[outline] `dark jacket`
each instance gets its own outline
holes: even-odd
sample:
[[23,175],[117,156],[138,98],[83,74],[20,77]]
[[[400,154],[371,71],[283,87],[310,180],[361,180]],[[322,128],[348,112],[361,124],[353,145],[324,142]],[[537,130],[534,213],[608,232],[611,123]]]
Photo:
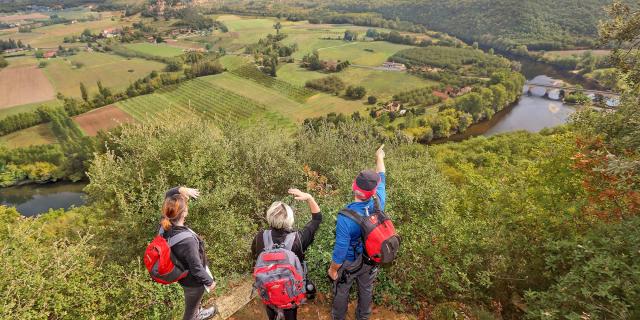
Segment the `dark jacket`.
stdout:
[[[206,273],[206,268],[208,261],[205,251],[204,241],[200,236],[190,237],[173,246],[171,249],[172,254],[184,268],[189,270],[189,274],[184,278],[178,281],[181,285],[189,287],[198,287],[203,285],[210,286],[213,282],[213,278]],[[187,227],[181,226],[174,226],[169,230],[164,232],[163,236],[167,239],[181,232],[189,232]],[[171,189],[165,194],[165,198],[179,194],[179,186]]]
[[[181,285],[189,287],[210,286],[213,282],[213,280],[206,271],[206,267],[208,263],[204,248],[204,241],[197,235],[197,239],[194,237],[190,237],[173,246],[171,249],[171,253],[184,268],[189,270],[189,274],[184,278],[178,281]],[[164,232],[164,237],[167,239],[181,232],[188,232],[187,227],[181,226],[174,226],[169,230]]]
[[[292,232],[297,232],[297,234],[292,250],[298,257],[301,263],[304,261],[304,253],[311,244],[313,243],[315,234],[319,227],[322,221],[322,213],[318,213],[313,215],[311,219],[302,230],[297,231],[293,230],[273,229],[272,234],[274,244],[279,244],[284,242],[287,235]],[[260,253],[264,250],[263,231],[260,231],[255,237],[252,243],[252,257],[256,261]]]

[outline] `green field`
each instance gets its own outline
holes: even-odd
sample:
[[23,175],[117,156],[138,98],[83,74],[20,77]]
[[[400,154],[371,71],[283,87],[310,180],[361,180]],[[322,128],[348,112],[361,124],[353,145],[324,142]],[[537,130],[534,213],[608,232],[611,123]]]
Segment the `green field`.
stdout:
[[43,124],[25,129],[2,136],[0,136],[0,144],[8,147],[9,148],[18,148],[36,145],[49,144],[53,143],[57,141],[51,129],[49,124]]
[[[79,86],[81,82],[85,84],[91,93],[97,92],[96,81],[102,81],[103,85],[115,91],[124,90],[131,83],[138,79],[144,77],[154,70],[160,71],[164,68],[164,64],[157,62],[133,58],[129,59],[114,55],[99,53],[93,53],[83,52],[65,59],[61,58],[51,59],[44,71],[56,90],[56,91],[68,96],[79,97],[80,93]],[[80,68],[76,68],[73,64],[79,62],[85,65]]]
[[[347,85],[359,85],[364,86],[367,90],[369,95],[374,95],[380,98],[390,98],[395,94],[401,92],[437,84],[437,82],[423,79],[405,72],[398,72],[378,70],[370,68],[363,68],[352,66],[346,70],[333,74],[344,80]],[[278,78],[297,86],[304,86],[307,81],[328,76],[330,74],[313,71],[309,71],[301,67],[296,63],[281,65],[278,70]]]
[[353,64],[378,67],[383,64],[389,57],[402,50],[413,47],[408,45],[403,45],[380,41],[374,42],[347,42],[341,45],[325,48],[318,50],[321,59],[326,60],[348,60]]
[[[29,44],[35,48],[45,48],[52,49],[63,43],[64,37],[74,36],[79,36],[85,29],[89,29],[94,33],[98,33],[105,29],[114,27],[119,28],[130,25],[134,22],[140,19],[135,17],[130,17],[124,20],[119,19],[119,13],[105,12],[99,13],[92,13],[97,16],[100,15],[102,19],[94,21],[79,22],[74,24],[58,24],[34,29],[29,33],[18,33],[17,31],[0,36],[4,40],[11,38],[17,40],[22,40],[25,44]],[[114,16],[114,20],[110,19]]]
[[310,97],[315,94],[315,92],[302,86],[295,85],[279,79],[268,76],[263,73],[251,65],[246,65],[230,72],[244,78],[254,81],[262,85],[272,89],[298,102],[303,102]]
[[219,57],[219,61],[226,69],[230,70],[234,70],[244,66],[251,62],[251,60],[250,59],[246,57],[230,55],[227,55],[220,58]]
[[40,107],[58,107],[62,105],[59,100],[51,100],[51,101],[35,103],[31,104],[22,105],[4,109],[0,109],[0,120],[8,116],[20,113],[26,112],[30,112],[34,111]]
[[128,44],[124,46],[130,49],[144,54],[151,55],[161,57],[174,57],[183,54],[183,50],[179,48],[165,44],[154,44],[144,42],[146,43],[140,43]]
[[157,119],[169,121],[182,114],[193,114],[217,124],[223,124],[229,122],[244,122],[266,117],[275,121],[289,122],[287,120],[267,111],[267,107],[253,100],[214,85],[204,78],[189,81],[179,85],[160,90],[154,94],[142,96],[120,102],[116,105],[139,121],[146,121]]
[[226,36],[230,36],[233,40],[231,41],[236,44],[242,44],[244,45],[254,43],[271,33],[275,34],[275,30],[273,27],[277,19],[250,19],[232,15],[224,15],[218,17],[218,20],[223,22],[228,27],[229,31]]

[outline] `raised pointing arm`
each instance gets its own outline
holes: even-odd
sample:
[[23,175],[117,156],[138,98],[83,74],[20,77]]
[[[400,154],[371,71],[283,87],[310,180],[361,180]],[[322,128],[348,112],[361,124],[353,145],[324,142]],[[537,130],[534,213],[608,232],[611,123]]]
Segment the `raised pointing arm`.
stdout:
[[384,173],[386,170],[384,161],[385,155],[385,151],[383,150],[384,146],[384,144],[382,144],[377,150],[375,154],[376,160],[376,172],[380,173]]

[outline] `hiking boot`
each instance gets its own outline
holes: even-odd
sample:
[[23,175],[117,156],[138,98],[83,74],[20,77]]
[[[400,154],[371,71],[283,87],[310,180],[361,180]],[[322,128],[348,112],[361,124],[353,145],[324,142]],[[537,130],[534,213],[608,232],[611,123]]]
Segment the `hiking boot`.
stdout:
[[205,320],[210,318],[216,315],[218,310],[217,309],[215,306],[212,307],[204,309],[200,309],[197,320]]

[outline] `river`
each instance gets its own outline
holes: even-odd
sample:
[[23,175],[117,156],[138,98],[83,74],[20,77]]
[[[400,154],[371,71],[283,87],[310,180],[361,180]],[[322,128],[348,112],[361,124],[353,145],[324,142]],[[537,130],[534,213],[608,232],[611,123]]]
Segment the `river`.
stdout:
[[0,188],[0,204],[8,206],[15,206],[18,211],[25,216],[33,216],[48,212],[51,209],[68,209],[74,206],[80,206],[85,203],[84,194],[82,190],[86,184],[80,183],[53,183],[49,184],[34,185],[34,184],[5,188]]

